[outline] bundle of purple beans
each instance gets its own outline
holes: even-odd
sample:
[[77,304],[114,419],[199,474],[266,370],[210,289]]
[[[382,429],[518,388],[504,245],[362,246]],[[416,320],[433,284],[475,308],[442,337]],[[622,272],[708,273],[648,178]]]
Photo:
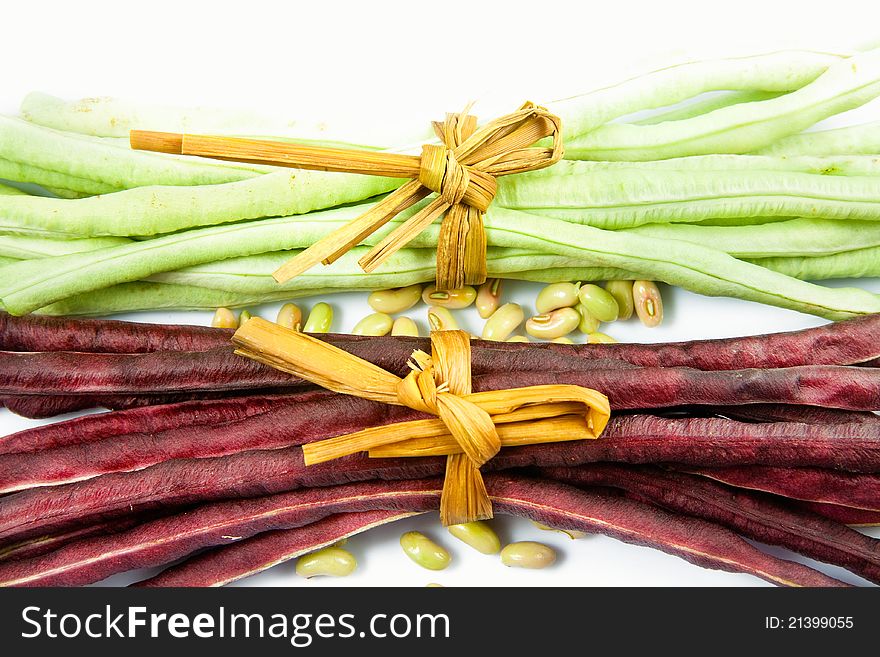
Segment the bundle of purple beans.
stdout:
[[[46,425],[0,438],[0,585],[83,585],[123,571],[176,563],[141,585],[220,586],[376,525],[438,509],[444,458],[371,459],[361,454],[310,467],[303,464],[301,444],[370,427],[424,417],[415,411],[328,392],[232,353],[229,330],[0,315],[0,399],[11,411],[37,418],[89,407],[121,409]],[[880,419],[872,412],[880,408],[880,316],[870,316],[799,332],[732,339],[658,345],[576,345],[473,342],[474,390],[499,389],[550,383],[570,383],[598,389],[608,395],[615,415],[599,440],[505,449],[486,465],[486,482],[497,513],[524,516],[551,526],[604,534],[674,554],[701,566],[751,574],[779,585],[832,586],[844,584],[812,568],[765,552],[746,539],[777,546],[847,570],[869,582],[880,583],[880,543],[851,526],[880,524]],[[427,347],[426,339],[321,336],[348,351],[403,376],[412,350]]]

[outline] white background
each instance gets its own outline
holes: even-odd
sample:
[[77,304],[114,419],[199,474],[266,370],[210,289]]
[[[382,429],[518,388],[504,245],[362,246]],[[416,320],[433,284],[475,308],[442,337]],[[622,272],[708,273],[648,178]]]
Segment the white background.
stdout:
[[[14,114],[27,91],[39,90],[70,98],[107,95],[154,103],[250,108],[288,119],[327,120],[334,125],[416,126],[477,100],[474,112],[483,118],[511,109],[527,99],[543,102],[585,91],[684,59],[759,52],[791,47],[843,52],[880,44],[880,2],[741,1],[737,2],[500,2],[445,0],[441,2],[240,2],[153,2],[46,2],[4,3],[0,111]],[[453,585],[755,585],[755,578],[700,569],[671,556],[596,536],[574,541],[504,518],[495,522],[504,540],[539,539],[559,548],[560,563],[544,572],[506,570],[496,558],[479,555],[446,534],[432,517],[374,530],[349,542],[361,562],[357,574],[345,580],[301,581],[288,563],[244,582],[265,585],[422,585],[431,581]],[[728,336],[799,328],[822,323],[816,318],[733,300],[706,299],[675,290],[666,292],[667,322],[653,331],[631,321],[605,329],[623,341],[653,341]],[[454,551],[454,565],[437,575],[420,569],[405,558],[396,543],[400,533],[413,526],[422,528]],[[338,295],[331,300],[338,312],[334,330],[348,330],[367,310],[363,295]],[[144,320],[208,323],[208,313],[160,313],[137,317]],[[531,306],[536,286],[509,285],[506,298]],[[0,435],[36,424],[1,411]],[[875,103],[843,119],[847,122],[880,119],[880,104]],[[464,314],[465,329],[480,330],[476,315]],[[858,579],[833,569],[825,569],[855,583]],[[876,280],[859,284],[880,292]],[[128,575],[110,580],[120,584],[132,580]],[[271,319],[275,307],[258,310]]]

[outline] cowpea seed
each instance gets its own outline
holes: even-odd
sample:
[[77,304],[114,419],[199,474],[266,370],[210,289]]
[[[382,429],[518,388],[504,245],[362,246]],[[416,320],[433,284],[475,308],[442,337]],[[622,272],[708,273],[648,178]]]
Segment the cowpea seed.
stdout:
[[583,538],[589,535],[587,532],[576,530],[571,530],[555,528],[536,521],[532,521],[535,527],[541,530],[557,532],[565,534],[574,540],[575,539]]
[[504,342],[515,343],[527,343],[531,342],[528,337],[520,335],[516,335],[509,338]]
[[505,566],[533,569],[540,569],[552,565],[556,560],[556,553],[552,548],[540,543],[529,541],[509,543],[501,550],[501,561]]
[[619,280],[606,281],[605,288],[614,298],[617,302],[618,306],[618,320],[628,320],[632,315],[634,310],[633,291],[633,286],[631,281]]
[[446,330],[454,330],[459,328],[458,324],[451,312],[447,308],[441,307],[431,307],[428,311],[428,322],[431,330],[435,331]]
[[590,313],[581,303],[576,308],[580,318],[578,327],[581,333],[588,334],[595,333],[598,329],[600,322],[594,317]]
[[425,288],[422,294],[422,298],[425,303],[431,306],[435,306],[444,307],[450,309],[462,309],[471,305],[476,300],[477,292],[473,287],[469,286],[442,291],[432,285]]
[[663,318],[663,305],[660,291],[656,284],[650,281],[638,280],[633,282],[633,295],[635,310],[639,318],[644,325],[648,327],[654,327],[659,326]]
[[420,532],[416,531],[411,531],[403,534],[400,539],[400,543],[405,553],[413,562],[422,567],[431,570],[443,570],[448,566],[451,560],[450,554],[442,547]]
[[419,336],[419,330],[414,320],[408,317],[400,317],[394,320],[391,331],[391,336]]
[[475,303],[479,316],[483,319],[488,319],[499,308],[502,283],[502,279],[496,278],[490,278],[480,285],[478,289]]
[[393,320],[388,314],[382,313],[373,313],[363,318],[356,324],[352,330],[352,335],[373,336],[382,336],[386,335],[391,331],[393,324]]
[[300,330],[302,325],[302,311],[296,304],[290,303],[285,303],[279,310],[276,321],[278,325],[295,330]]
[[501,548],[501,543],[499,537],[489,525],[482,521],[473,521],[473,522],[451,525],[447,527],[450,534],[484,554],[495,554],[499,552]]
[[566,307],[532,317],[525,323],[525,330],[531,336],[544,339],[558,338],[566,335],[578,327],[581,320],[580,314],[574,308]]
[[309,314],[302,331],[309,333],[325,333],[329,332],[333,318],[333,309],[328,303],[320,302],[314,306]]
[[482,331],[481,337],[486,340],[499,341],[505,341],[520,325],[524,320],[524,313],[520,305],[515,303],[506,303],[497,309],[486,322]]
[[585,284],[580,289],[578,295],[581,305],[589,311],[591,315],[601,322],[611,322],[617,319],[619,311],[618,304],[615,298],[606,290],[594,284]]
[[240,314],[239,319],[239,326],[243,326],[253,315],[247,310],[243,310]]
[[616,343],[619,341],[604,333],[599,332],[595,332],[588,334],[587,339],[587,343],[592,344],[609,344]]
[[536,301],[536,309],[539,314],[543,314],[548,313],[559,308],[572,307],[578,303],[579,283],[562,282],[550,284],[544,287],[538,295]]
[[299,558],[296,565],[296,573],[303,577],[309,578],[317,576],[326,576],[343,577],[351,574],[357,567],[356,558],[349,552],[339,547],[330,546],[305,555]]
[[218,308],[215,312],[212,319],[211,326],[217,328],[238,328],[238,321],[233,311],[227,308]]
[[422,286],[419,284],[409,286],[383,290],[378,290],[371,293],[368,298],[368,303],[371,308],[377,312],[388,314],[394,314],[406,311],[413,307],[420,300],[422,292]]
[[557,530],[569,536],[573,540],[581,539],[590,535],[586,532],[578,530],[569,530],[561,529]]

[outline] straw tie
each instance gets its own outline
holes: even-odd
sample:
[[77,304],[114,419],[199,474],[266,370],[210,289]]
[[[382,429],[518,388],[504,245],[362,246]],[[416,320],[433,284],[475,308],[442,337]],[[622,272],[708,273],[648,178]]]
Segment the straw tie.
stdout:
[[[315,146],[241,138],[182,134],[132,130],[130,136],[131,148],[309,169],[375,175],[411,179],[363,214],[315,243],[279,268],[273,275],[278,282],[284,283],[316,265],[332,263],[406,209],[435,193],[435,197],[406,219],[358,261],[362,268],[370,273],[442,215],[437,251],[436,286],[443,291],[486,280],[486,239],[482,217],[496,195],[496,177],[549,167],[563,157],[560,119],[543,108],[527,102],[520,109],[477,128],[476,118],[467,112],[448,114],[445,121],[431,124],[441,144],[425,144],[420,155]],[[549,137],[551,143],[534,145]]]
[[461,164],[456,160],[454,151],[439,145],[427,144],[422,147],[418,179],[422,185],[439,194],[442,202],[451,206],[463,202],[483,212],[487,210],[495,196],[497,185],[493,177],[480,171]]
[[337,392],[407,407],[436,417],[429,419],[401,422],[334,437],[302,446],[306,466],[365,451],[373,458],[447,455],[446,472],[440,509],[442,523],[449,525],[492,517],[492,507],[479,468],[497,454],[501,447],[597,438],[603,430],[611,413],[607,398],[595,390],[573,385],[546,385],[472,393],[470,337],[463,331],[436,331],[431,333],[431,355],[417,349],[409,360],[411,371],[404,379],[318,339],[254,317],[241,326],[233,337],[237,354],[249,357]]
[[[441,499],[441,515],[446,525],[492,517],[492,508],[479,468],[498,453],[501,447],[501,441],[491,417],[487,412],[465,397],[471,394],[471,360],[469,335],[462,331],[438,331],[431,334],[432,356],[416,350],[410,363],[413,371],[404,378],[398,388],[398,399],[402,405],[438,416],[461,449],[461,453],[447,456],[447,474]],[[464,494],[457,494],[456,488],[465,488]],[[460,498],[463,504],[451,502]]]

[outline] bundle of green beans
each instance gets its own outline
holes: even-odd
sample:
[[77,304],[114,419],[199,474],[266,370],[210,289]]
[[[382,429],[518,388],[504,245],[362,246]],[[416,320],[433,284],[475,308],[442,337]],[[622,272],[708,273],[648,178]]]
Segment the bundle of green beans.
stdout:
[[[499,179],[499,193],[485,218],[490,276],[537,280],[657,279],[702,294],[738,297],[836,319],[880,311],[880,296],[855,288],[830,288],[806,280],[880,275],[880,122],[826,131],[802,132],[825,119],[880,97],[880,49],[849,55],[790,50],[751,57],[685,63],[547,105],[563,118],[567,159],[546,170]],[[125,138],[131,128],[254,135],[391,149],[430,138],[422,127],[397,127],[383,135],[226,112],[137,106],[108,98],[69,102],[34,93],[22,103],[21,118],[0,117],[0,179],[27,184],[28,193],[0,185],[0,303],[11,313],[102,314],[132,310],[237,306],[341,290],[398,287],[432,279],[438,228],[432,227],[370,275],[355,264],[360,255],[411,214],[405,213],[331,266],[317,268],[281,286],[270,273],[292,255],[362,213],[374,199],[400,185],[397,179],[294,170],[130,150]]]

